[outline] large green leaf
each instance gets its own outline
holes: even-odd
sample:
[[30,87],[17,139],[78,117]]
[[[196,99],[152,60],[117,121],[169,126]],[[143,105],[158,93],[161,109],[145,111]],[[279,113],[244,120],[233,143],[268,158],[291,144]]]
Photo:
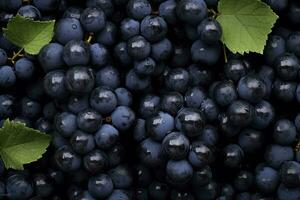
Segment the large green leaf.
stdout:
[[6,119],[3,126],[0,130],[0,155],[7,169],[8,168],[19,169],[23,169],[23,165],[37,160],[42,157],[42,155],[46,150],[50,142],[50,136],[33,129],[27,127],[21,123],[12,122]]
[[22,48],[24,48],[27,53],[32,54],[38,54],[41,48],[50,42],[52,38],[54,30],[54,27],[55,21],[35,21],[31,19],[22,17],[19,14],[9,21],[9,22],[6,29],[4,29],[4,32],[7,39],[16,45]]
[[221,25],[223,31],[223,35],[222,39],[226,46],[234,53],[240,53],[242,54],[250,52],[256,52],[262,54],[268,36],[278,17],[271,9],[268,5],[258,0],[219,0],[218,10],[220,14],[217,18],[218,21]]

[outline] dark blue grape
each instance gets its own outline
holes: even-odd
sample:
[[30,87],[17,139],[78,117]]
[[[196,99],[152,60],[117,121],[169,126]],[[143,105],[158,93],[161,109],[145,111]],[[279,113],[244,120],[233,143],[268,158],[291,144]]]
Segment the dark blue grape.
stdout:
[[148,189],[148,194],[149,192],[150,199],[162,200],[167,199],[167,198],[169,195],[169,186],[165,183],[163,183],[155,181],[153,182],[152,182]]
[[297,132],[294,123],[289,120],[285,119],[280,119],[282,120],[277,121],[275,125],[274,126],[273,138],[275,142],[276,143],[282,145],[288,145],[292,143],[296,140]]
[[131,93],[125,88],[120,87],[120,88],[115,89],[115,91],[114,91],[117,97],[118,105],[121,106],[129,106],[127,107],[131,106],[133,101],[133,97]]
[[150,2],[149,2],[146,0],[129,0],[129,2],[127,4],[127,14],[133,18],[137,20],[141,20],[148,15],[151,14],[152,9],[151,6]]
[[58,71],[52,71],[46,74],[46,75],[44,78],[44,85],[45,91],[50,97],[58,99],[64,99],[68,94],[68,92],[65,86],[65,75],[63,71],[62,71],[56,70]]
[[218,42],[221,39],[222,31],[221,27],[217,20],[216,20],[213,18],[210,17],[205,19],[198,25],[197,30],[197,31],[202,41],[208,44],[214,44]]
[[204,43],[205,42],[201,40],[197,40],[192,44],[191,49],[191,53],[192,59],[194,62],[198,62],[202,64],[212,66],[210,65],[215,65],[218,61],[220,57],[221,52],[221,48],[219,44],[220,43],[217,43],[213,45],[208,45]]
[[11,66],[6,65],[1,67],[0,68],[0,87],[5,88],[10,87],[14,85],[16,81],[16,77],[15,73],[12,68]]
[[64,66],[64,62],[62,57],[63,53],[63,46],[58,43],[49,43],[42,48],[39,53],[38,58],[40,64],[43,68],[45,72],[51,71],[52,70],[61,68]]
[[195,195],[197,199],[209,200],[216,199],[218,192],[218,184],[216,182],[212,181],[211,180],[208,184],[201,187],[195,189]]
[[56,129],[62,136],[66,137],[70,137],[73,133],[77,129],[76,116],[72,114],[67,112],[64,112],[57,115],[56,115],[54,123]]
[[111,22],[107,22],[103,30],[99,32],[96,36],[96,41],[101,44],[108,46],[110,46],[116,43],[117,33],[118,30],[117,29],[116,25]]
[[41,105],[37,102],[30,99],[26,97],[24,97],[21,101],[21,112],[24,117],[33,118],[37,118],[41,112]]
[[211,71],[210,71],[195,64],[193,64],[189,66],[188,69],[190,80],[190,84],[194,86],[203,85],[209,85],[212,79],[212,75]]
[[148,134],[154,139],[160,141],[162,141],[165,136],[174,129],[174,118],[170,115],[168,113],[160,112],[158,114],[146,120],[146,126]]
[[125,84],[128,89],[135,91],[142,91],[146,89],[150,86],[151,81],[149,77],[139,77],[135,71],[136,70],[132,69],[127,73],[126,77]]
[[276,79],[273,84],[273,92],[276,97],[280,100],[284,102],[290,102],[294,100],[295,99],[295,95],[299,93],[297,92],[296,91],[297,83],[295,82],[291,82],[283,81],[279,79]]
[[254,130],[255,129],[243,129],[239,135],[238,143],[245,153],[249,153],[251,154],[256,153],[263,147],[264,137],[262,132]]
[[171,182],[180,183],[185,183],[189,181],[192,178],[193,174],[193,169],[189,162],[185,160],[174,161],[170,160],[167,164],[166,169],[167,174],[171,181]]
[[104,13],[101,8],[97,7],[88,7],[81,13],[80,20],[82,26],[85,31],[90,32],[98,32],[102,30],[105,26],[106,21],[106,17]]
[[133,177],[131,173],[131,168],[130,170],[129,166],[124,165],[120,165],[110,170],[108,173],[111,178],[114,185],[114,188],[121,189],[129,189],[132,185],[133,181]]
[[209,98],[205,99],[201,104],[201,110],[205,116],[205,117],[208,121],[212,121],[216,120],[219,114],[219,109],[217,105],[214,100],[213,100]]
[[229,118],[228,114],[224,113],[221,113],[218,118],[219,118],[219,122],[221,130],[224,134],[225,136],[230,138],[235,136],[240,133],[241,128],[233,125],[231,122],[230,118]]
[[99,67],[101,67],[107,64],[108,61],[110,56],[109,53],[108,49],[103,45],[99,43],[95,43],[90,45],[90,60],[92,65]]
[[270,167],[265,166],[258,168],[256,171],[255,179],[256,185],[259,191],[265,194],[270,194],[274,193],[278,185],[279,181],[279,176],[277,171]]
[[14,113],[15,99],[13,96],[6,94],[1,94],[0,97],[0,117],[3,118],[11,117],[13,114]]
[[89,62],[90,58],[90,54],[88,45],[86,44],[81,40],[70,40],[64,47],[63,54],[63,58],[65,62],[68,66],[81,65],[85,65]]
[[51,122],[44,118],[40,118],[36,121],[35,126],[35,128],[40,131],[45,133],[49,133],[53,131],[53,128]]
[[160,98],[158,96],[150,94],[149,94],[145,96],[140,100],[139,111],[140,115],[144,118],[146,119],[155,115],[159,112],[160,108]]
[[84,35],[84,33],[79,20],[75,18],[62,18],[57,22],[55,30],[55,39],[59,42],[64,45],[68,43],[69,41],[74,40],[79,40],[83,39]]
[[191,53],[189,49],[191,47],[187,46],[174,46],[173,49],[173,53],[171,57],[170,65],[175,68],[176,67],[185,67],[190,63],[191,57]]
[[117,61],[119,61],[122,65],[127,66],[132,63],[132,59],[129,55],[128,52],[127,43],[123,42],[122,42],[118,44],[114,47],[114,56],[115,56]]
[[68,102],[68,106],[67,104],[69,111],[70,111],[75,114],[77,114],[82,111],[86,110],[89,106],[89,101],[88,96],[70,96]]
[[117,105],[117,98],[114,92],[107,88],[103,87],[96,87],[92,92],[90,98],[90,105],[97,111],[101,114],[106,114],[110,113],[114,110]]
[[121,34],[123,39],[126,40],[134,36],[139,35],[140,29],[140,23],[137,21],[133,19],[129,18],[124,18],[126,19],[122,20],[120,28]]
[[105,170],[108,165],[108,160],[107,155],[102,151],[97,149],[95,150],[94,150],[85,155],[83,159],[84,168],[89,172],[93,174],[96,174]]
[[81,193],[77,196],[76,195],[76,200],[96,200],[91,194],[91,193],[87,191],[84,191]]
[[36,70],[34,65],[29,59],[25,58],[20,58],[15,64],[15,73],[17,77],[18,78],[22,80],[27,80],[31,79],[35,71]]
[[264,49],[264,56],[265,60],[268,65],[273,65],[275,62],[276,58],[282,54],[286,51],[286,44],[285,39],[278,35],[270,35],[267,41],[266,45]]
[[111,178],[106,174],[99,174],[99,175],[91,177],[90,178],[88,182],[88,189],[91,194],[96,198],[103,199],[107,198],[113,191],[114,186]]
[[289,7],[288,5],[288,10],[286,11],[288,19],[290,20],[288,21],[295,25],[299,25],[300,23],[299,12],[300,14],[300,7],[299,2],[290,2]]
[[265,0],[268,5],[276,12],[281,12],[285,10],[288,6],[288,0],[279,1],[273,0]]
[[81,154],[86,154],[94,149],[95,145],[94,139],[93,135],[85,133],[81,131],[76,131],[72,136],[70,139],[70,143],[72,147],[72,148],[76,153]]
[[300,171],[300,165],[298,162],[294,161],[288,161],[284,163],[283,163],[281,167],[280,172],[281,182],[287,187],[300,187],[300,175],[299,177]]
[[112,89],[114,89],[118,87],[120,83],[120,75],[118,70],[114,67],[109,65],[103,68],[98,71],[97,72],[95,76],[96,76],[96,85],[99,86],[104,86],[108,87]]
[[131,198],[127,192],[125,190],[115,189],[112,193],[106,200],[114,200],[118,199],[123,200],[130,200]]
[[15,11],[22,6],[22,0],[3,0],[5,1],[1,1],[0,4],[0,9],[2,9],[8,11]]
[[237,175],[234,180],[234,186],[237,191],[241,192],[245,192],[249,190],[253,184],[254,180],[254,177],[252,173],[251,172],[242,170]]
[[294,156],[293,150],[292,148],[288,146],[284,146],[272,144],[266,148],[264,157],[268,165],[274,168],[278,168],[286,161],[292,160]]
[[107,124],[103,124],[100,129],[96,132],[95,137],[95,141],[98,147],[102,149],[108,149],[114,146],[119,139],[119,132],[116,128],[111,125]]
[[28,18],[35,20],[39,20],[41,18],[41,14],[39,10],[34,6],[30,5],[26,5],[21,7],[20,7],[18,11],[18,14],[23,17]]
[[231,123],[235,126],[241,127],[245,127],[249,125],[252,121],[254,113],[254,109],[253,106],[248,103],[248,102],[240,100],[235,100],[228,108],[228,116]]
[[152,15],[148,15],[142,20],[140,29],[141,31],[141,35],[145,37],[148,41],[153,42],[157,42],[163,39],[165,36],[167,32],[167,24],[162,17]]
[[267,90],[266,85],[262,79],[260,79],[257,75],[253,75],[251,74],[241,78],[238,83],[237,91],[239,95],[241,98],[253,103],[256,103],[263,99],[265,97]]
[[126,106],[119,106],[112,112],[111,116],[112,120],[112,124],[119,130],[124,131],[130,128],[133,124],[135,120],[135,114],[132,109]]
[[222,185],[221,191],[221,195],[225,197],[225,199],[230,199],[228,200],[234,199],[235,191],[232,185],[228,184],[223,184],[225,185]]
[[244,158],[244,153],[243,151],[238,145],[234,144],[229,144],[223,149],[223,153],[222,153],[224,161],[224,164],[226,167],[235,168],[239,167]]
[[91,133],[93,133],[98,130],[102,123],[102,116],[96,111],[92,109],[89,109],[82,111],[77,114],[77,126],[82,130]]
[[237,94],[236,89],[233,83],[234,82],[228,81],[224,81],[217,84],[214,90],[214,94],[215,100],[219,105],[223,106],[227,106],[234,102],[237,98]]
[[63,18],[75,18],[79,20],[80,20],[81,12],[82,12],[82,8],[76,7],[69,7],[68,9],[67,7],[67,11],[66,9],[62,17]]
[[66,146],[62,146],[56,151],[54,157],[55,157],[55,161],[60,170],[67,172],[74,171],[80,168],[81,164],[81,159],[70,147]]
[[192,137],[200,135],[204,127],[205,123],[205,119],[202,113],[195,109],[189,108],[184,108],[177,113],[175,124],[177,129],[181,131],[186,135],[189,137]]
[[164,161],[164,160],[162,152],[162,148],[161,144],[149,138],[141,142],[139,146],[139,150],[138,151],[140,160],[147,166],[152,167],[157,167],[161,165]]
[[183,92],[187,89],[189,81],[189,75],[187,71],[185,69],[181,68],[177,68],[172,70],[168,73],[168,74],[165,80],[165,84],[167,88],[171,91],[174,91]]
[[205,145],[210,146],[214,146],[218,143],[219,139],[219,134],[217,130],[214,126],[208,125],[206,126],[205,126],[202,132],[202,133],[199,138]]
[[231,59],[225,64],[224,68],[224,72],[227,78],[232,80],[236,82],[237,81],[242,77],[246,75],[247,71],[247,69],[243,61],[241,60],[235,59]]
[[33,0],[33,3],[40,11],[45,12],[49,12],[53,11],[57,9],[59,4],[59,1],[55,0]]
[[87,0],[86,2],[86,6],[89,7],[100,7],[103,11],[107,17],[113,14],[114,8],[114,6],[113,1],[109,0]]
[[210,164],[215,160],[215,156],[213,151],[207,146],[201,142],[199,141],[195,141],[197,142],[193,142],[191,146],[188,158],[189,162],[195,167],[199,168],[204,167]]
[[195,87],[188,89],[186,93],[185,94],[185,101],[187,106],[193,108],[200,108],[201,105],[203,101],[207,98],[207,94],[205,93],[204,89],[203,89],[199,87]]
[[300,56],[300,32],[294,32],[292,33],[291,33],[287,39],[286,44],[287,50],[295,54],[295,55]]
[[41,174],[39,174],[34,177],[33,183],[35,190],[36,195],[40,196],[45,198],[52,194],[53,190],[53,186],[52,185],[45,175]]
[[268,127],[273,120],[275,116],[275,112],[274,109],[270,103],[266,101],[262,101],[260,102],[254,106],[254,113],[253,120],[251,124],[254,128],[261,129]]
[[162,147],[164,154],[166,154],[169,158],[173,160],[177,160],[184,159],[187,155],[189,151],[190,145],[190,143],[187,137],[183,134],[179,132],[172,132],[165,137],[162,142]]
[[278,200],[298,200],[300,197],[300,187],[292,188],[285,187],[283,184],[280,184],[278,188],[277,193]]
[[169,113],[173,115],[173,116],[177,114],[177,113],[182,107],[184,103],[184,98],[180,93],[176,92],[168,92],[162,97],[161,104],[161,109],[164,111]]
[[58,132],[54,132],[53,134],[52,132],[52,139],[51,143],[55,148],[56,149],[57,149],[65,145],[68,145],[69,143],[68,139],[64,137],[59,133]]
[[139,61],[136,61],[134,64],[135,72],[140,76],[150,76],[154,74],[155,72],[156,64],[154,60],[150,57],[147,58]]
[[275,61],[275,65],[277,73],[277,74],[281,80],[287,81],[291,81],[296,79],[298,77],[298,73],[300,68],[299,60],[298,59],[294,54],[285,53],[277,57],[277,58]]
[[33,191],[34,189],[32,185],[23,175],[19,174],[15,174],[7,178],[6,185],[6,190],[8,198],[11,199],[19,200],[24,199],[28,199],[33,195],[34,191]]
[[151,46],[150,44],[144,37],[140,36],[135,36],[131,38],[127,41],[127,48],[128,53],[133,59],[137,60],[141,60],[147,58],[150,54],[151,50]]
[[165,0],[167,1],[163,1],[159,6],[159,15],[169,24],[175,24],[177,22],[176,9],[176,1],[172,0]]
[[114,167],[118,165],[124,160],[125,154],[125,150],[124,146],[123,146],[119,144],[117,144],[107,151],[108,158],[109,162],[109,166],[112,167]]
[[205,2],[203,1],[205,0],[184,0],[177,3],[176,10],[177,17],[186,23],[195,24],[197,24],[203,20],[207,15],[207,7]]

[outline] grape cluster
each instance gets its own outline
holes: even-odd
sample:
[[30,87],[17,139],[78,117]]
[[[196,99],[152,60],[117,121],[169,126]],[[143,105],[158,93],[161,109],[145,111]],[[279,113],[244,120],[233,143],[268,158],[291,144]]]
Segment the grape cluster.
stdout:
[[300,29],[300,4],[295,0],[264,0],[281,17],[268,38],[263,55],[252,54],[242,55],[230,53],[222,43],[222,28],[216,19],[218,0],[88,0],[84,1],[62,0],[0,0],[0,27],[5,28],[10,20],[17,14],[33,20],[57,20],[52,41],[41,49],[37,56],[29,55],[13,44],[0,31],[0,126],[7,118],[51,135],[51,144],[43,158],[26,166],[24,171],[8,169],[0,161],[0,199],[25,200],[51,199],[56,200],[199,200],[300,200],[300,143],[299,139],[300,125]]

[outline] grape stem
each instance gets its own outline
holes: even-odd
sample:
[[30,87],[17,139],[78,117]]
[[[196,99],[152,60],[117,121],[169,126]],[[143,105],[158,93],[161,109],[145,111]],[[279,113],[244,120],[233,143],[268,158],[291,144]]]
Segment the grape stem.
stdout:
[[90,44],[92,40],[94,37],[93,33],[90,33],[85,41],[86,42]]
[[226,64],[228,61],[226,48],[224,43],[223,45],[223,48],[224,60]]
[[212,9],[208,9],[208,12],[212,14],[213,18],[218,18],[216,17],[220,14],[219,13]]
[[22,0],[22,3],[28,3],[28,4],[32,1],[30,0]]
[[295,147],[295,151],[299,151],[300,149],[300,138],[299,138]]
[[12,62],[13,65],[15,63],[15,59],[18,57],[21,57],[25,55],[21,53],[23,52],[24,48],[21,48],[17,53],[13,52],[13,56],[11,58],[7,58]]

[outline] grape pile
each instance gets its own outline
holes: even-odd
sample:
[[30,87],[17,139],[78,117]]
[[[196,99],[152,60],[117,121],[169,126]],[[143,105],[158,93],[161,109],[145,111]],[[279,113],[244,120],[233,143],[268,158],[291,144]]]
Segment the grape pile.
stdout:
[[4,32],[0,31],[0,127],[7,118],[51,135],[51,145],[41,159],[26,166],[24,171],[5,169],[4,163],[0,161],[0,199],[23,200],[29,199],[34,200],[46,199],[61,200],[252,200],[300,200],[300,36],[300,3],[296,0],[264,0],[280,17],[268,39],[263,55],[253,54],[242,55],[230,53],[221,42],[222,28],[216,19],[218,0],[88,0],[84,1],[62,0],[0,0],[0,27],[5,28],[10,19],[17,15],[34,20],[57,20],[52,41],[41,49],[37,57],[25,53],[6,38]]

